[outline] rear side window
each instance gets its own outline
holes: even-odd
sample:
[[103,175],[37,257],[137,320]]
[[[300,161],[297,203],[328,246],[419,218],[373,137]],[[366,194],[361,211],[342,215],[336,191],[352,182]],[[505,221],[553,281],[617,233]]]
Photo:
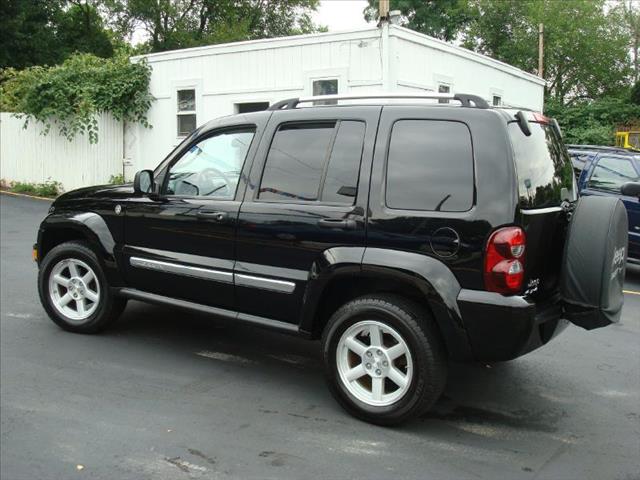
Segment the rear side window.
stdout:
[[357,192],[360,164],[364,140],[365,124],[359,121],[337,121],[333,122],[288,124],[281,126],[274,136],[266,161],[258,196],[261,200],[292,202],[318,202],[334,204],[353,204]]
[[344,121],[339,124],[333,148],[329,160],[322,190],[322,201],[333,203],[353,203],[347,199],[355,197],[357,189],[361,157],[362,155],[365,126],[364,122]]
[[471,136],[467,126],[460,122],[432,120],[400,120],[394,124],[392,131],[387,164],[386,185],[386,206],[396,209],[456,212],[467,211],[472,207],[474,195],[473,160]]
[[568,153],[559,135],[551,125],[533,122],[529,122],[531,133],[528,137],[524,135],[516,123],[510,123],[508,128],[515,160],[519,189],[519,207],[526,209],[559,206],[564,199],[575,200],[576,196],[575,189],[574,173]]
[[620,190],[623,184],[629,182],[634,182],[638,181],[638,174],[629,159],[613,157],[604,157],[599,159],[597,164],[589,181],[589,187],[600,190],[621,194]]

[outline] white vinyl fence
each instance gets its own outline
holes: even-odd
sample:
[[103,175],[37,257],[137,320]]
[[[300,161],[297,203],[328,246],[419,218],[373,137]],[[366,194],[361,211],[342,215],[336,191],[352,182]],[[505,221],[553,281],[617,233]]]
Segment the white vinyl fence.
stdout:
[[108,183],[112,175],[123,174],[123,124],[107,114],[103,114],[98,120],[98,143],[90,144],[87,135],[78,135],[71,141],[59,135],[56,125],[52,124],[51,129],[47,135],[41,135],[44,128],[40,123],[31,121],[27,129],[23,128],[24,120],[13,117],[11,113],[1,112],[0,117],[0,179],[6,182],[16,182],[43,183],[49,180],[60,182],[66,191],[86,186]]

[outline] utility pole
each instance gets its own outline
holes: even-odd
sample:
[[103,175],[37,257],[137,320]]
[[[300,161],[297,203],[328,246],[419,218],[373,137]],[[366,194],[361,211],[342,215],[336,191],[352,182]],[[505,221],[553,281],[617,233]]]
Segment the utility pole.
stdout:
[[383,20],[387,20],[389,15],[389,0],[379,0],[379,17],[381,21]]
[[378,26],[381,30],[380,35],[380,46],[382,78],[382,87],[384,91],[388,91],[392,90],[390,78],[389,27],[389,0],[379,0],[379,17]]
[[539,41],[538,64],[538,76],[544,79],[543,67],[544,69],[544,24],[540,22],[539,27]]

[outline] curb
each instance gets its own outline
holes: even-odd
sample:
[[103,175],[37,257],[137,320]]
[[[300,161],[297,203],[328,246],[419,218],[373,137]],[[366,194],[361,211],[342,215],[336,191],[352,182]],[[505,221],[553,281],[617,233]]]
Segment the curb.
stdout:
[[0,194],[4,194],[13,196],[29,198],[34,199],[47,201],[51,202],[55,200],[55,198],[42,197],[20,193],[6,191],[4,190],[0,190]]

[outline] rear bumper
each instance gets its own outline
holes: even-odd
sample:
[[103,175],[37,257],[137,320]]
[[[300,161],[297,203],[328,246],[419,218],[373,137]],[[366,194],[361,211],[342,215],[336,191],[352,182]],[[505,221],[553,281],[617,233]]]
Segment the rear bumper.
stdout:
[[509,360],[525,354],[545,344],[569,325],[567,320],[562,319],[562,308],[558,296],[543,303],[534,303],[524,297],[514,296],[504,296],[496,293],[462,289],[458,296],[457,301],[475,360],[482,361],[500,361]]

